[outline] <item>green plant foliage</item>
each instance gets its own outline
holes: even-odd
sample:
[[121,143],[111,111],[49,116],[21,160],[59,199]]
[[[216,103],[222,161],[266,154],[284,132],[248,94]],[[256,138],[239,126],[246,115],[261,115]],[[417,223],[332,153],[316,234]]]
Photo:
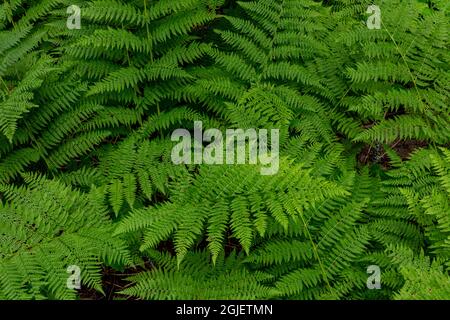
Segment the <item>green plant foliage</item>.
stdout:
[[430,257],[424,256],[423,252],[419,257],[414,257],[411,251],[399,247],[392,256],[394,257],[394,261],[399,264],[401,273],[405,277],[406,281],[402,289],[393,298],[397,300],[448,300],[449,294],[450,294],[448,274],[444,273],[441,264],[438,260],[435,260],[430,263]]
[[[80,1],[58,0],[5,0],[0,7],[0,299],[78,299],[90,292],[109,293],[108,298],[167,299],[450,299],[450,63],[449,6],[447,1],[378,1],[382,16],[380,29],[367,28],[369,0],[240,0],[100,0]],[[195,121],[202,121],[203,130],[252,129],[279,130],[279,169],[274,175],[261,175],[262,164],[174,164],[172,134],[177,128],[193,132]],[[381,289],[368,289],[368,266],[378,266],[381,271]],[[81,29],[67,28],[68,6],[80,7]],[[68,266],[80,267],[81,290],[68,288]],[[121,274],[126,286],[110,288],[104,280],[105,269]],[[194,149],[206,150],[206,144],[195,143]]]
[[0,185],[1,192],[5,195],[6,201],[0,208],[1,251],[0,260],[0,298],[5,299],[39,299],[48,298],[61,299],[74,298],[75,290],[68,290],[66,268],[70,265],[78,265],[81,270],[83,285],[102,291],[101,279],[99,274],[101,263],[117,267],[132,263],[124,240],[109,237],[113,227],[107,215],[107,208],[101,200],[104,191],[94,188],[88,193],[82,194],[55,180],[50,180],[31,174],[24,174],[23,179],[27,186]]
[[186,257],[186,263],[179,269],[175,258],[150,251],[149,254],[160,267],[148,272],[139,274],[130,278],[131,281],[136,282],[136,286],[124,290],[121,294],[136,296],[143,299],[197,299],[201,300],[210,299],[265,299],[277,296],[277,289],[262,285],[261,282],[271,279],[271,275],[260,272],[250,273],[243,265],[242,257],[237,256],[235,252],[231,253],[225,260],[222,255],[213,266],[204,263],[208,260],[208,253],[191,251]]

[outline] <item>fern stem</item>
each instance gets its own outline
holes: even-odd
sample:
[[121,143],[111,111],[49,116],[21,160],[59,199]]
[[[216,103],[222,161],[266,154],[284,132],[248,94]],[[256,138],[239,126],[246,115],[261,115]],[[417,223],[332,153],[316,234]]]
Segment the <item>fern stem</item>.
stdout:
[[4,77],[0,77],[0,79],[2,83],[5,87],[5,88],[7,91],[7,93],[10,93],[10,91],[8,87],[3,78]]
[[306,231],[309,239],[311,243],[313,250],[317,260],[318,260],[324,280],[325,281],[327,286],[331,293],[332,289],[331,286],[327,278],[324,266],[323,265],[322,261],[318,253],[317,247],[315,243],[312,238],[310,231],[309,233],[309,229],[308,225],[305,220],[302,212],[300,212],[300,216],[301,218]]
[[393,36],[389,31],[387,27],[382,23],[383,27],[386,31],[393,42],[404,63],[413,82],[414,86],[414,88],[417,94],[417,98],[419,102],[420,103],[424,106],[424,110],[428,110],[428,106],[424,104],[421,98],[420,92],[418,91],[417,84],[417,79],[412,73],[408,63],[407,64],[406,58],[404,54],[400,49],[396,41]]
[[148,0],[144,0],[144,10],[145,22],[147,39],[148,39],[150,47],[150,61],[153,62],[153,51],[152,42],[149,30],[148,20],[148,16],[147,3]]

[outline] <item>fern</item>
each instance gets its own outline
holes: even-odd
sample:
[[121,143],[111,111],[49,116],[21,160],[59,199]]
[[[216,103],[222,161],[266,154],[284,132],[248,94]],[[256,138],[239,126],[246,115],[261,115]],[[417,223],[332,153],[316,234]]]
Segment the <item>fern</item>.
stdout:
[[1,283],[0,296],[5,299],[75,299],[76,293],[67,287],[68,274],[66,270],[69,265],[77,265],[81,270],[82,284],[102,292],[100,269],[102,262],[118,268],[132,262],[123,240],[110,237],[112,226],[106,215],[106,208],[98,198],[101,190],[93,189],[89,194],[82,194],[57,181],[31,174],[24,174],[23,178],[27,186],[1,185],[0,190],[6,200],[1,206],[1,227],[2,241],[0,255]]
[[390,249],[395,253],[395,262],[401,265],[400,270],[406,281],[400,292],[393,297],[397,300],[448,300],[450,295],[448,274],[444,273],[440,264],[440,261],[436,260],[430,262],[430,258],[425,256],[422,251],[421,256],[414,257],[411,251],[406,250],[403,248],[398,248],[394,249]]
[[146,273],[141,273],[128,279],[138,284],[136,286],[123,290],[120,294],[135,296],[144,299],[184,299],[193,300],[216,299],[234,299],[238,300],[253,299],[265,299],[277,296],[277,291],[260,283],[272,277],[261,272],[251,273],[242,267],[242,258],[234,253],[225,259],[222,255],[213,266],[204,263],[209,254],[202,252],[192,252],[186,258],[185,263],[181,268],[177,268],[176,260],[168,256],[153,252],[151,254],[160,267]]
[[[0,5],[0,299],[79,299],[88,289],[102,293],[108,289],[113,298],[178,299],[447,299],[450,264],[449,177],[449,104],[450,62],[448,35],[449,14],[446,1],[379,1],[382,12],[381,30],[373,30],[366,27],[368,0],[260,0],[256,1],[190,0],[123,1],[11,0]],[[173,163],[171,134],[180,127],[192,132],[195,121],[202,121],[204,129],[276,129],[279,133],[279,170],[274,176],[261,175],[262,164],[216,165],[200,164],[178,165]],[[125,273],[129,285],[118,291],[102,280],[105,267]],[[67,288],[67,267],[76,265],[81,268],[81,292]],[[381,268],[381,290],[367,289],[367,268],[373,264]],[[81,7],[82,29],[68,29],[66,23],[70,4]],[[194,145],[204,152],[205,145]]]

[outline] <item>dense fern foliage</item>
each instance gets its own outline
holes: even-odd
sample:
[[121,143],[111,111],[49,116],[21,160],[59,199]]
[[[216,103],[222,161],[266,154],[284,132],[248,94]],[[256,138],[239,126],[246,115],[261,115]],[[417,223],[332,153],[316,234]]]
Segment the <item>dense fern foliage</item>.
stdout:
[[[366,25],[372,0],[314,0],[144,0],[38,1],[6,0],[0,6],[0,299],[78,299],[94,291],[122,299],[450,299],[450,15],[448,1],[395,0],[377,1],[381,11],[381,28],[373,29]],[[172,161],[172,133],[179,128],[194,132],[194,121],[201,121],[204,129],[279,129],[279,167],[275,175],[261,175],[261,164],[177,164]],[[68,286],[71,265],[80,268],[81,289]],[[67,22],[73,5],[80,8],[80,28],[69,28]],[[122,275],[124,286],[110,288],[104,278],[108,272]],[[368,270],[375,266],[381,271],[379,287],[370,287]]]

